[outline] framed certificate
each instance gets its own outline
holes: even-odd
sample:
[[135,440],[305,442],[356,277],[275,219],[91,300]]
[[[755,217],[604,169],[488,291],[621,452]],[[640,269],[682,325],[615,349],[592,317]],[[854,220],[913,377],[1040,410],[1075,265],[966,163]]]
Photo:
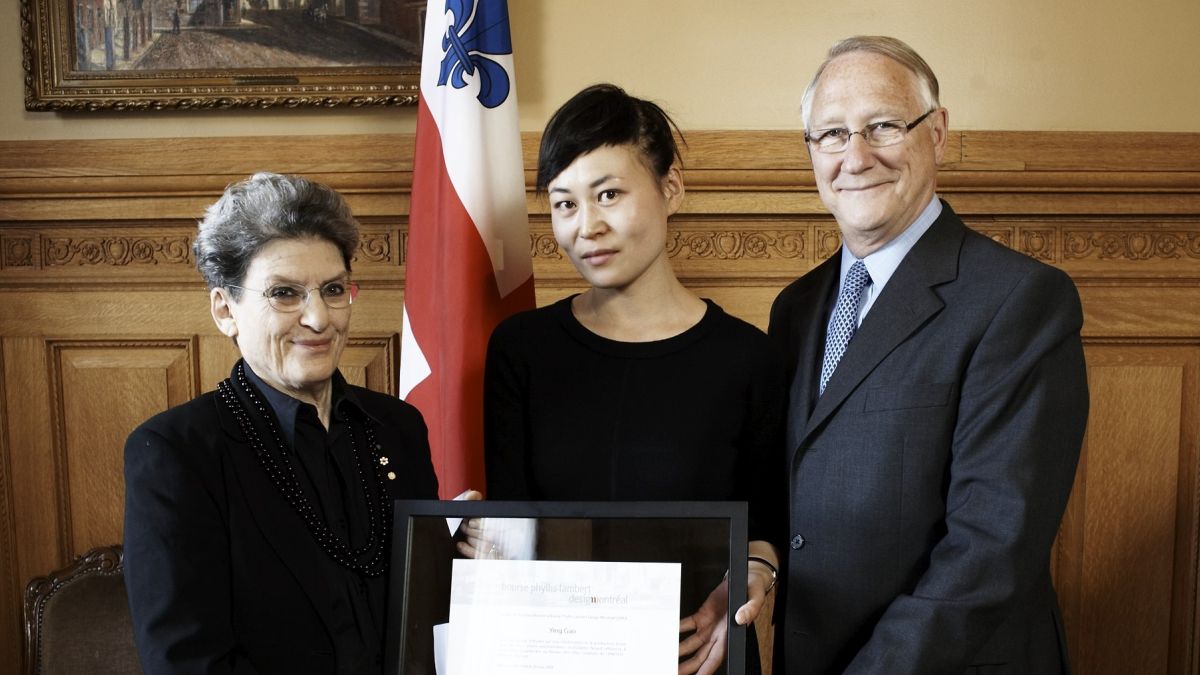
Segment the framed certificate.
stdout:
[[747,570],[746,504],[739,502],[536,502],[396,501],[386,643],[386,672],[390,675],[462,675],[484,672],[494,675],[593,675],[634,672],[644,675],[673,675],[678,671],[679,619],[694,614],[709,597],[725,594],[727,631],[726,658],[720,673],[744,675],[747,630],[734,624],[733,613],[745,601]]

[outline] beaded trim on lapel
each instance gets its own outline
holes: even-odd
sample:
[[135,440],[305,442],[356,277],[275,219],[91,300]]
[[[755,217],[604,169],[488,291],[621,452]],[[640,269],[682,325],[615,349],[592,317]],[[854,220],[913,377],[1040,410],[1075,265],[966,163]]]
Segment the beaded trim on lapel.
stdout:
[[[381,577],[387,571],[392,519],[391,505],[383,476],[388,459],[379,456],[373,425],[365,415],[348,415],[349,434],[359,485],[366,496],[368,521],[367,539],[363,547],[353,548],[334,533],[306,495],[295,473],[295,468],[265,400],[246,378],[243,364],[239,362],[235,368],[234,377],[223,380],[218,386],[220,400],[229,410],[248,440],[260,464],[273,484],[305,524],[315,541],[338,565],[371,578]],[[239,393],[251,402],[258,417],[270,433],[272,442],[269,447],[258,431]],[[355,430],[356,422],[366,445],[366,458],[361,451]],[[374,490],[369,489],[373,477]]]

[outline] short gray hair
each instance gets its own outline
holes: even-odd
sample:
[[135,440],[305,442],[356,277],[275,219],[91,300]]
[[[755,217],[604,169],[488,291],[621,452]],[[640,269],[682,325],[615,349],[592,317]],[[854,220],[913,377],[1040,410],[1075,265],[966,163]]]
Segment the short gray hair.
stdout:
[[[339,249],[348,271],[359,244],[359,226],[343,197],[330,187],[301,177],[263,172],[255,174],[248,179],[228,186],[218,201],[208,207],[199,224],[193,247],[197,268],[204,277],[209,289],[241,284],[254,257],[268,244],[277,240],[312,238],[330,242]],[[241,295],[238,288],[230,290],[235,300]]]
[[803,93],[801,109],[804,127],[807,131],[811,117],[812,99],[818,81],[829,64],[838,57],[845,54],[858,51],[869,52],[881,55],[900,63],[916,75],[921,85],[919,94],[923,97],[927,111],[940,107],[938,81],[928,63],[914,50],[901,40],[886,36],[854,36],[840,41],[834,44]]

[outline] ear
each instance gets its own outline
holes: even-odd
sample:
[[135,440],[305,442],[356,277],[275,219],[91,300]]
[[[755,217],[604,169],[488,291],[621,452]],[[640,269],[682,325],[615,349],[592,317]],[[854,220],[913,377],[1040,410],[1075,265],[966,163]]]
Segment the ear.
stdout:
[[930,115],[930,126],[935,148],[935,160],[938,165],[942,164],[945,151],[948,141],[948,109],[941,107]]
[[681,169],[677,163],[673,163],[668,170],[661,182],[663,193],[667,201],[668,211],[668,215],[673,215],[678,211],[681,206],[685,192],[682,177]]
[[210,312],[219,330],[227,336],[236,339],[238,332],[236,319],[232,310],[232,299],[229,295],[227,289],[218,287],[210,290]]

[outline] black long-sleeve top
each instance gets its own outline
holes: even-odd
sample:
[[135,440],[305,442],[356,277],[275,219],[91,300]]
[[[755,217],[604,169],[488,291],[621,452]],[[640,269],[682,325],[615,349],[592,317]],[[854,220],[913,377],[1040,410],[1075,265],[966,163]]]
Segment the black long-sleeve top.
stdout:
[[678,335],[659,341],[632,343],[610,340],[588,331],[572,314],[570,297],[552,305],[513,316],[499,325],[490,340],[485,378],[485,431],[488,498],[493,499],[604,501],[611,500],[748,501],[750,538],[778,543],[785,527],[786,473],[783,438],[786,390],[784,368],[763,332],[707,301],[708,309],[698,324]]

